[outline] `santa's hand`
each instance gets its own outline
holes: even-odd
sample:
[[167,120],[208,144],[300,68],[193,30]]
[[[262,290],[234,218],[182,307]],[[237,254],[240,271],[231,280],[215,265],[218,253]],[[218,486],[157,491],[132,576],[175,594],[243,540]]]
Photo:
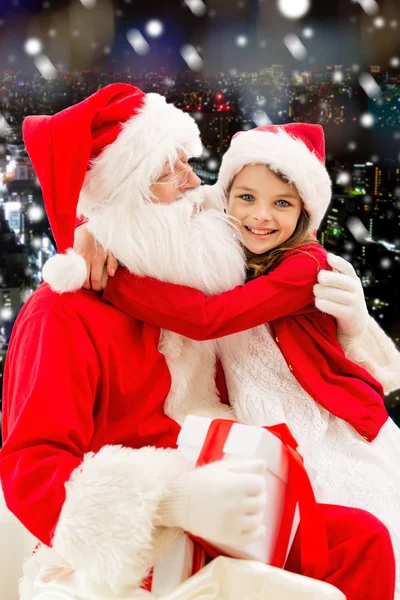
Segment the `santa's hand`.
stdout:
[[328,254],[327,260],[333,271],[322,270],[318,275],[318,284],[314,285],[315,303],[316,307],[320,310],[335,317],[337,321],[339,333],[350,336],[361,335],[366,328],[369,317],[361,282],[351,264],[342,258],[332,254]]
[[159,524],[168,527],[179,527],[216,545],[228,544],[241,547],[262,537],[265,533],[264,518],[267,498],[265,478],[266,464],[264,460],[227,461],[216,462],[184,473],[170,490],[167,497],[160,503]]
[[88,230],[87,226],[85,223],[75,228],[74,246],[74,250],[84,258],[87,268],[87,277],[83,287],[90,290],[100,291],[105,288],[107,278],[105,275],[113,276],[118,268],[118,263],[116,258],[111,254],[107,254],[95,241],[93,236]]

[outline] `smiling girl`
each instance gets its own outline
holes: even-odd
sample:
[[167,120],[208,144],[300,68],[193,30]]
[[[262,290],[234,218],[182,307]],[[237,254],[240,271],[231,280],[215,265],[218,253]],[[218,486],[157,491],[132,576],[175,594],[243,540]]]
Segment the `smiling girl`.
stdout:
[[[364,508],[379,517],[390,530],[397,560],[400,556],[400,431],[388,417],[383,400],[383,387],[365,369],[347,358],[337,339],[337,326],[334,318],[317,310],[314,304],[313,290],[321,270],[329,269],[326,252],[313,235],[322,219],[330,200],[330,181],[324,165],[324,137],[320,126],[294,124],[287,126],[266,127],[242,133],[235,137],[223,160],[217,186],[226,197],[226,209],[241,232],[247,260],[248,283],[220,295],[207,297],[200,291],[147,278],[138,278],[121,269],[107,284],[104,299],[140,319],[197,340],[227,337],[218,341],[230,402],[239,421],[250,424],[269,425],[285,422],[297,440],[307,464],[317,471],[317,499],[321,502]],[[230,344],[229,335],[252,328],[240,347]],[[397,594],[400,594],[400,583],[397,579]]]

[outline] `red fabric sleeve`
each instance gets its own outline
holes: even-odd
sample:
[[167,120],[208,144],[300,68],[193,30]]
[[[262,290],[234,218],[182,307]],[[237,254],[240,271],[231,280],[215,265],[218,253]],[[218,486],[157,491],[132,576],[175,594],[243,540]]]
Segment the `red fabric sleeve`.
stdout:
[[8,507],[37,538],[46,544],[50,544],[65,497],[64,487],[72,472],[80,463],[89,446],[93,431],[93,408],[100,371],[96,354],[88,337],[82,326],[65,315],[46,312],[39,312],[32,317],[17,325],[7,359],[4,393],[4,444],[0,457],[0,468],[3,490]]
[[313,286],[316,282],[318,271],[322,268],[327,268],[326,254],[322,247],[315,245],[308,253],[296,252],[286,256],[279,266],[273,272],[234,289],[214,296],[206,297],[203,292],[183,286],[166,283],[150,278],[137,277],[120,268],[113,278],[109,278],[102,298],[121,310],[147,323],[161,327],[196,340],[206,340],[236,333],[291,314],[300,314],[316,310],[314,306]]

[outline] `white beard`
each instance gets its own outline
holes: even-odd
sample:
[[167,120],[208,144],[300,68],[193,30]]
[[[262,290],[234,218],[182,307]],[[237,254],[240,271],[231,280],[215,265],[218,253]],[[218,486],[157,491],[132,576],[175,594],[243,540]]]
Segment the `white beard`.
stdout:
[[[132,203],[125,205],[124,210],[106,207],[89,217],[88,228],[105,250],[114,254],[121,264],[134,274],[156,278],[163,281],[194,287],[209,295],[228,290],[245,281],[245,261],[243,251],[236,231],[228,217],[217,210],[200,210],[203,192],[201,188],[187,194],[180,200],[172,204],[141,203],[132,209]],[[217,346],[215,341],[197,342],[163,329],[159,349],[165,356],[172,380],[170,392],[164,407],[165,413],[181,423],[188,413],[215,418],[234,418],[233,410],[221,404],[215,385],[215,371]]]

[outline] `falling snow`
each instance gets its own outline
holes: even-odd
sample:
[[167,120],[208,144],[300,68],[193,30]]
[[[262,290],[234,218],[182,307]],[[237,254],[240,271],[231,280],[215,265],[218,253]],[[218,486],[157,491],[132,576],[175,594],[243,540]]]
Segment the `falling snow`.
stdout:
[[380,29],[384,27],[385,25],[385,19],[382,17],[376,17],[378,18],[374,19],[374,26],[378,29]]
[[154,19],[149,21],[148,21],[145,27],[146,32],[149,36],[154,38],[158,37],[162,34],[164,30],[164,26],[161,21]]
[[359,81],[360,85],[366,94],[371,98],[375,98],[381,95],[381,89],[380,87],[372,75],[368,73],[362,73],[359,77]]
[[358,243],[363,243],[370,240],[370,236],[369,232],[366,228],[362,222],[358,217],[352,217],[347,220],[346,224],[349,230]]
[[97,4],[97,0],[80,0],[81,3],[85,8],[90,10],[95,8]]
[[339,173],[336,179],[336,183],[339,185],[345,186],[350,184],[351,180],[351,174],[345,171],[343,171]]
[[207,9],[206,4],[202,1],[204,0],[184,0],[187,6],[195,16],[199,17],[203,16],[207,13]]
[[313,37],[314,35],[314,31],[311,27],[307,27],[303,29],[302,33],[304,38],[309,39]]
[[375,121],[375,116],[370,113],[363,113],[360,117],[360,124],[361,126],[366,128],[370,128],[374,125]]
[[212,171],[216,171],[218,168],[219,164],[217,160],[215,159],[211,159],[207,161],[207,168]]
[[196,50],[193,46],[189,44],[184,44],[181,48],[180,52],[183,59],[192,71],[200,71],[203,67],[203,60]]
[[252,117],[253,122],[255,123],[257,127],[260,127],[272,124],[271,120],[265,111],[261,110],[257,110],[253,112]]
[[248,43],[248,39],[247,36],[243,35],[239,35],[238,37],[237,35],[236,42],[237,46],[241,47],[245,47]]
[[31,56],[35,56],[39,54],[42,50],[42,44],[40,40],[36,38],[30,38],[25,41],[24,49],[27,54]]
[[44,78],[49,80],[54,79],[57,75],[57,69],[51,61],[46,55],[42,54],[35,57],[34,62],[36,67]]
[[363,10],[369,15],[375,15],[378,11],[379,13],[379,6],[376,0],[357,0]]
[[130,44],[135,52],[140,56],[146,55],[150,51],[150,47],[148,43],[143,36],[139,30],[133,28],[127,31],[126,36],[127,39]]
[[287,48],[292,55],[296,60],[304,60],[307,56],[307,50],[306,48],[297,35],[293,34],[289,34],[284,37],[284,43]]
[[306,15],[310,8],[311,4],[310,0],[278,0],[278,8],[282,15],[287,18],[292,19],[299,19]]

